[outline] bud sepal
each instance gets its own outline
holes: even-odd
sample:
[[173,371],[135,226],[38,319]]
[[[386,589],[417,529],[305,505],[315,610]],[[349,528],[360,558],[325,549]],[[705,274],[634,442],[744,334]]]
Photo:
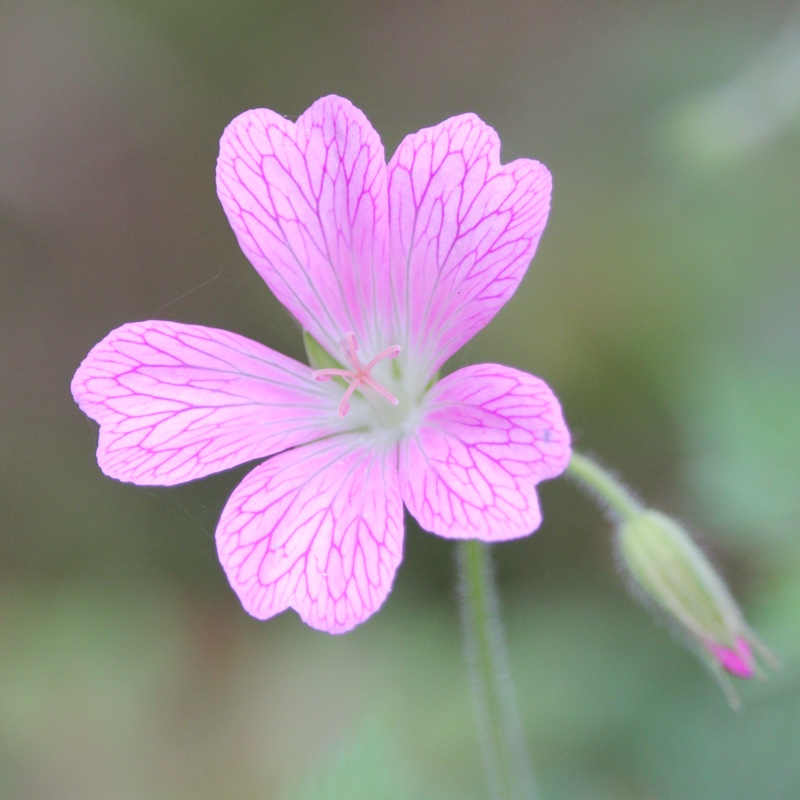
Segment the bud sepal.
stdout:
[[616,537],[620,563],[631,580],[636,593],[654,602],[660,611],[677,626],[719,680],[732,706],[739,707],[739,700],[729,676],[744,679],[764,676],[756,660],[756,654],[771,666],[777,666],[775,658],[750,629],[726,585],[703,552],[681,526],[668,516],[651,509],[643,509],[619,523]]

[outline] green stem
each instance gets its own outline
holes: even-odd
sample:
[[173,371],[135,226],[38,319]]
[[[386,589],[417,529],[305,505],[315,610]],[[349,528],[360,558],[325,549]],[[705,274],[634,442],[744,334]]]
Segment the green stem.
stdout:
[[533,800],[535,796],[532,773],[528,759],[521,723],[514,700],[491,565],[488,546],[479,541],[470,540],[458,543],[458,555],[461,614],[465,633],[465,649],[470,668],[484,755],[492,796],[496,800]]
[[635,518],[643,512],[643,507],[629,490],[610,473],[586,456],[573,452],[567,470],[567,475],[573,478],[594,496],[607,509],[615,516],[624,521],[629,521]]
[[[520,719],[515,705],[499,615],[498,603],[490,560],[488,546],[478,541],[469,540],[458,544],[458,558],[461,613],[465,634],[465,648],[470,668],[486,767],[493,800],[535,800],[535,791]],[[615,517],[628,521],[642,513],[643,508],[630,491],[612,475],[586,456],[573,452],[567,473],[594,496]]]

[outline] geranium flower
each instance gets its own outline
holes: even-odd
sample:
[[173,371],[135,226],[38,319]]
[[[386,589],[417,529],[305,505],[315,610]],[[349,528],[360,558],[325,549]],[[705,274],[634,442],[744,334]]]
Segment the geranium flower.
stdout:
[[252,460],[270,457],[246,476],[225,505],[216,533],[219,560],[247,612],[263,620],[291,606],[312,627],[335,633],[347,631],[373,614],[385,600],[402,556],[403,503],[425,530],[446,537],[501,541],[530,534],[541,522],[536,483],[562,473],[570,457],[569,436],[556,398],[542,380],[510,367],[488,363],[464,368],[436,381],[443,362],[486,325],[515,291],[535,251],[548,215],[551,181],[545,166],[524,158],[501,166],[497,133],[470,113],[406,137],[387,166],[381,141],[363,114],[346,100],[331,95],[316,102],[294,124],[270,110],[251,110],[234,119],[223,134],[217,170],[218,194],[243,251],[270,288],[306,331],[311,367],[234,333],[159,320],[128,324],[112,332],[91,351],[74,376],[71,391],[84,412],[100,423],[98,463],[108,476],[138,484],[173,486]]

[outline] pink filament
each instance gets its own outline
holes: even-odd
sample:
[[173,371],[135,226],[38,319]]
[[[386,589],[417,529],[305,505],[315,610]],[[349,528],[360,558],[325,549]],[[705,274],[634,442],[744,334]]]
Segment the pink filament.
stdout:
[[353,369],[349,370],[336,368],[327,368],[314,371],[311,375],[317,380],[327,380],[333,377],[340,377],[350,382],[338,409],[339,416],[344,417],[349,411],[349,400],[353,393],[361,386],[368,386],[394,405],[398,405],[398,399],[387,389],[376,381],[370,374],[371,370],[384,358],[396,358],[402,349],[397,345],[393,345],[385,349],[369,361],[367,365],[362,365],[357,355],[357,341],[354,333],[348,332],[346,336],[346,346],[349,360]]

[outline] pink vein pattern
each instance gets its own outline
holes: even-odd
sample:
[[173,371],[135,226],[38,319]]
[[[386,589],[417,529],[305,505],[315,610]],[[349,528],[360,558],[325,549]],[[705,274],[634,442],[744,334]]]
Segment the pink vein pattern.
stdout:
[[515,291],[533,257],[548,216],[551,190],[550,172],[538,162],[522,159],[500,166],[500,142],[496,132],[471,113],[407,136],[389,163],[389,193],[391,260],[395,313],[410,341],[431,360],[433,370],[484,327]]
[[272,111],[262,109],[248,112],[233,120],[223,135],[217,169],[218,195],[244,252],[278,298],[311,334],[329,350],[335,353],[351,330],[361,343],[372,343],[378,332],[372,328],[384,320],[389,309],[388,285],[381,273],[386,269],[388,199],[384,149],[377,134],[359,109],[338,97],[319,100],[293,124]]
[[83,411],[102,425],[97,455],[100,468],[109,476],[132,483],[148,485],[173,485],[202,477],[257,458],[262,458],[339,430],[336,420],[337,397],[312,380],[310,368],[257,343],[227,331],[169,322],[153,321],[127,324],[115,330],[92,349],[73,379],[72,391]]
[[341,436],[277,455],[251,472],[233,493],[223,512],[217,533],[219,553],[229,579],[247,611],[261,620],[293,606],[307,624],[334,633],[344,632],[377,610],[388,594],[402,554],[403,514],[394,453],[380,452],[355,436]]
[[401,447],[402,496],[411,513],[425,529],[448,538],[479,538],[485,541],[499,541],[526,535],[539,526],[541,518],[535,487],[540,481],[557,476],[566,468],[570,455],[569,434],[563,422],[558,401],[543,381],[519,370],[492,364],[484,364],[461,369],[440,381],[428,394],[425,419]]
[[402,554],[403,502],[425,529],[445,537],[499,541],[531,533],[542,521],[535,485],[562,472],[570,457],[569,435],[556,397],[539,378],[494,363],[467,367],[434,384],[438,366],[492,318],[518,286],[544,229],[550,201],[550,175],[539,162],[522,159],[501,166],[498,135],[471,113],[407,136],[387,166],[379,136],[358,108],[332,95],[315,102],[294,124],[270,110],[247,111],[231,122],[222,136],[217,167],[218,194],[241,248],[281,302],[337,361],[309,367],[238,335],[205,327],[156,320],[122,325],[94,347],[76,372],[71,390],[82,410],[100,424],[98,462],[106,475],[139,484],[172,485],[265,457],[233,491],[215,532],[221,565],[246,610],[262,620],[291,607],[311,626],[336,634],[349,630],[376,612],[390,591]]

